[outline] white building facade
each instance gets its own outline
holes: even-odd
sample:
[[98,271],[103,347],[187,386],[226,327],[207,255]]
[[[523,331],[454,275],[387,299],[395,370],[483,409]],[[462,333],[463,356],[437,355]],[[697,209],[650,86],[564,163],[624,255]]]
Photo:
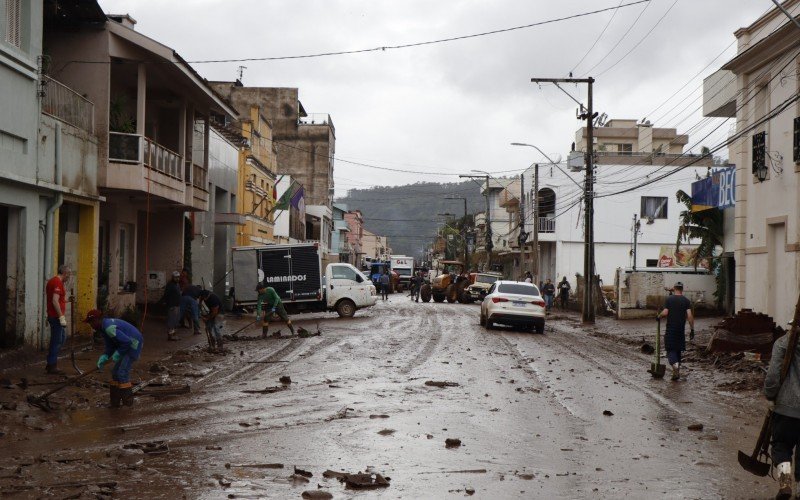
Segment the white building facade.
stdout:
[[[702,159],[694,155],[681,155],[680,151],[688,138],[675,133],[674,129],[654,129],[649,125],[638,125],[632,120],[612,120],[610,129],[596,145],[594,219],[595,271],[605,285],[613,284],[616,270],[621,267],[656,267],[670,264],[661,257],[674,251],[680,222],[680,213],[687,208],[676,200],[676,191],[681,190],[691,194],[691,182],[707,175],[711,159]],[[529,234],[527,248],[532,249],[534,223],[538,224],[539,258],[539,281],[550,279],[557,283],[565,275],[575,290],[577,283],[576,275],[583,275],[585,250],[584,229],[585,214],[583,192],[584,180],[583,153],[570,155],[580,161],[560,164],[539,163],[538,193],[534,192],[535,166],[528,169],[523,173],[525,230]],[[644,145],[636,136],[664,136],[667,146],[655,147],[651,138],[648,152],[642,150]],[[636,188],[655,173],[660,174],[676,170],[665,180]],[[640,221],[634,263],[634,217]],[[534,203],[538,204],[538,221],[534,221]],[[628,192],[620,192],[630,188],[635,188]]]
[[[749,25],[735,32],[738,44],[738,55],[704,81],[704,116],[736,118],[736,130],[729,147],[729,161],[736,165],[736,179],[735,224],[731,231],[726,227],[726,240],[733,232],[735,269],[735,309],[748,308],[771,315],[780,326],[791,320],[800,289],[800,152],[800,81],[797,77],[800,53],[800,30],[776,7]],[[795,16],[800,15],[800,0],[787,0],[781,5]]]

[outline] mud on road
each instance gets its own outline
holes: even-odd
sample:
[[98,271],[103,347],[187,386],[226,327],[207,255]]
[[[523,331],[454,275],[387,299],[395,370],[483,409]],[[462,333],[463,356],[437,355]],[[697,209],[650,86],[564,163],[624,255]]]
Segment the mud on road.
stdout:
[[[766,498],[774,483],[745,474],[736,463],[736,450],[752,448],[762,414],[755,391],[727,391],[720,388],[731,376],[718,373],[707,363],[688,364],[682,381],[653,380],[646,371],[652,358],[641,353],[637,344],[606,334],[616,323],[584,330],[571,315],[553,315],[544,335],[478,327],[478,305],[415,303],[397,294],[349,320],[328,315],[297,317],[299,324],[321,336],[228,342],[228,355],[206,354],[201,347],[186,347],[159,361],[137,364],[135,378],[191,387],[191,393],[161,398],[141,395],[132,409],[108,409],[101,375],[55,399],[63,409],[49,414],[24,402],[26,394],[41,392],[46,386],[19,388],[10,372],[8,388],[0,388],[0,446],[0,496],[12,498],[141,498],[292,498],[329,493],[335,498],[374,496],[417,498],[461,497],[532,498],[620,497],[649,495],[691,498]],[[230,319],[226,329],[232,332],[250,321]],[[81,354],[81,366],[91,367],[96,353]],[[259,334],[256,327],[240,336]],[[342,476],[362,472],[369,476]]]

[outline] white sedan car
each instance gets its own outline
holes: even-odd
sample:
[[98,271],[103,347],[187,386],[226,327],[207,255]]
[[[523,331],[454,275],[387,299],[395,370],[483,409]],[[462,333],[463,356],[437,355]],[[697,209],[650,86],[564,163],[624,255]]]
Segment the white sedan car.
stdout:
[[537,286],[530,283],[501,280],[497,280],[489,290],[481,305],[480,324],[490,329],[495,324],[503,324],[523,327],[544,334],[545,318],[545,302]]

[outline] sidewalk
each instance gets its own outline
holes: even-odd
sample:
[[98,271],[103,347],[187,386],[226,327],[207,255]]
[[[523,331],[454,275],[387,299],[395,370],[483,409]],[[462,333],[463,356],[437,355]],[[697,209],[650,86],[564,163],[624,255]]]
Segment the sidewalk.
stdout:
[[[713,327],[722,320],[722,316],[696,318],[695,324],[695,339],[690,342],[688,323],[686,329],[686,350],[683,354],[683,363],[685,373],[696,372],[713,384],[717,390],[735,392],[748,391],[759,392],[763,386],[764,375],[767,362],[753,359],[743,353],[721,354],[710,353],[705,350],[713,333]],[[598,316],[594,325],[582,325],[580,313],[569,311],[552,311],[547,319],[551,328],[560,329],[567,329],[577,331],[627,346],[632,350],[638,351],[653,360],[658,323],[653,319],[618,320],[612,317]],[[667,364],[663,343],[665,320],[661,321],[662,346],[661,363]]]

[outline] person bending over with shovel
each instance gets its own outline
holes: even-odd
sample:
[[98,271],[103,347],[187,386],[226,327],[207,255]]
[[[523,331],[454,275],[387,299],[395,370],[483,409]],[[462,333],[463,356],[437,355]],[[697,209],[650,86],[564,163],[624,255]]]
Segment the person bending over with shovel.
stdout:
[[[266,305],[263,310],[262,331],[262,338],[267,338],[269,323],[274,313],[277,314],[281,319],[285,321],[292,334],[295,335],[295,330],[278,294],[272,287],[268,287],[262,283],[259,283],[256,288],[258,295],[256,318],[262,317],[262,305]],[[277,330],[272,335],[279,338],[280,334]]]
[[674,294],[666,297],[664,308],[656,317],[657,321],[666,316],[666,328],[664,340],[668,361],[672,368],[672,380],[677,381],[680,377],[681,353],[686,350],[685,327],[687,319],[690,325],[690,340],[694,340],[694,319],[689,299],[683,295],[683,285],[680,281],[673,286]]
[[143,336],[137,328],[124,320],[113,318],[105,318],[100,310],[95,309],[88,312],[84,322],[89,324],[93,330],[102,334],[105,345],[104,353],[100,356],[97,362],[98,370],[102,371],[105,364],[110,360],[115,363],[111,373],[110,392],[110,407],[115,408],[121,405],[132,406],[134,398],[130,381],[130,373],[133,363],[139,358],[143,344]]

